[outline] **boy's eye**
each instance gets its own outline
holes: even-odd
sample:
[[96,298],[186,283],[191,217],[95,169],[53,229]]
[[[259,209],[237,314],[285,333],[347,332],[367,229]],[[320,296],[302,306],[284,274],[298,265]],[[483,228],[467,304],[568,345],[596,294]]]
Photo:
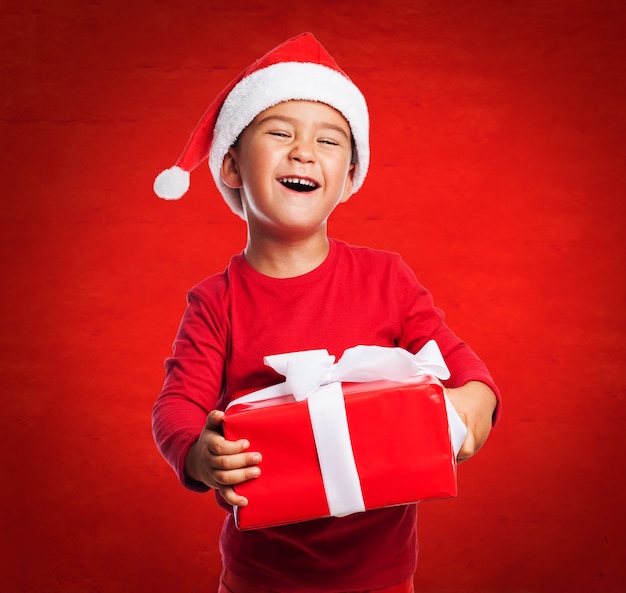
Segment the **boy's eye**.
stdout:
[[281,137],[285,137],[283,138],[289,137],[289,134],[287,132],[283,131],[270,131],[269,134],[274,136]]
[[320,143],[334,146],[340,145],[338,144],[340,143],[331,139],[326,138],[318,140]]

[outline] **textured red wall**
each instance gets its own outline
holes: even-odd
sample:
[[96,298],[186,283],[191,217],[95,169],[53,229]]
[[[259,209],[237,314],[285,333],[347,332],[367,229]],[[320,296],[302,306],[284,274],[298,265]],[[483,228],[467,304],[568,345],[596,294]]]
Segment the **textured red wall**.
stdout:
[[421,558],[416,580],[420,591],[581,593],[626,591],[623,494],[624,357],[625,63],[626,11],[622,2],[580,0],[433,2],[410,0],[298,3],[278,1],[226,2],[24,2],[1,6],[2,151],[0,235],[3,287],[0,299],[2,412],[1,581],[4,592],[211,592],[220,565],[216,541],[221,516],[210,497],[184,492],[155,450],[150,435],[150,409],[162,381],[162,369],[191,284],[222,268],[245,243],[244,226],[221,204],[205,167],[194,174],[192,192],[179,203],[160,202],[150,191],[154,174],[174,161],[193,126],[217,91],[246,64],[289,36],[312,30],[366,94],[371,107],[373,167],[363,190],[335,214],[331,232],[344,240],[400,251],[448,314],[449,324],[472,344],[490,366],[506,397],[502,421],[479,456],[460,467],[460,498],[421,505]]

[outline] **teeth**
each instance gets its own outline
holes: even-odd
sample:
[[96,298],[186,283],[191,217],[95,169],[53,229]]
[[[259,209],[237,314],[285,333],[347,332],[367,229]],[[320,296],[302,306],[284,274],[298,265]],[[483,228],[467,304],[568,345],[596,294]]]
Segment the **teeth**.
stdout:
[[298,178],[284,178],[280,180],[282,181],[280,182],[285,183],[297,184],[315,188],[318,185],[313,182],[312,181]]

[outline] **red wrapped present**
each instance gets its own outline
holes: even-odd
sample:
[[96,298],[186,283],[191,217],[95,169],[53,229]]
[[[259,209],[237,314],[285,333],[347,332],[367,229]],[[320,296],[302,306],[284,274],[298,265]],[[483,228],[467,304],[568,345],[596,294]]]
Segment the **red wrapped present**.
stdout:
[[337,364],[324,350],[267,357],[265,361],[288,378],[284,383],[233,400],[227,411],[224,421],[224,434],[228,440],[249,439],[252,450],[262,452],[261,477],[235,486],[237,493],[247,497],[250,504],[235,511],[235,518],[239,529],[250,529],[290,523],[331,516],[342,516],[371,509],[456,496],[456,453],[464,437],[462,424],[455,417],[452,431],[449,416],[455,415],[437,378],[445,379],[449,375],[435,342],[431,342],[415,356],[401,349],[360,346],[347,351]]

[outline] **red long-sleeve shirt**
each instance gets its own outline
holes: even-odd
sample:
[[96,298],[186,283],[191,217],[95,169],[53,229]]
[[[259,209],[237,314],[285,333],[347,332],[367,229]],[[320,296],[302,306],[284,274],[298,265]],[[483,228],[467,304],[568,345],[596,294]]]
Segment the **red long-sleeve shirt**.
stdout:
[[[153,410],[153,432],[158,448],[187,488],[206,492],[207,486],[188,479],[184,473],[185,456],[205,425],[208,411],[224,408],[236,392],[278,383],[284,379],[263,364],[263,356],[301,350],[325,349],[339,359],[345,349],[359,344],[401,347],[416,353],[429,339],[436,339],[452,375],[446,386],[458,387],[473,379],[484,382],[499,393],[487,369],[474,352],[445,326],[442,312],[433,306],[432,298],[397,254],[350,245],[331,239],[329,255],[319,268],[299,277],[278,279],[264,276],[251,267],[242,255],[234,256],[225,272],[207,278],[188,293],[188,304],[174,344],[173,354],[166,362],[166,380]],[[406,505],[338,518],[323,519],[288,526],[242,532],[237,530],[229,514],[220,539],[224,565],[239,577],[283,593],[362,590],[386,587],[409,578],[415,570],[417,556],[416,505]],[[231,509],[218,494],[218,502],[228,513]]]

